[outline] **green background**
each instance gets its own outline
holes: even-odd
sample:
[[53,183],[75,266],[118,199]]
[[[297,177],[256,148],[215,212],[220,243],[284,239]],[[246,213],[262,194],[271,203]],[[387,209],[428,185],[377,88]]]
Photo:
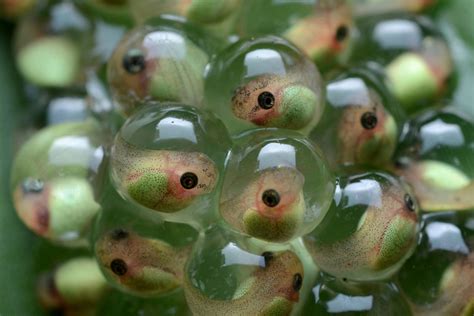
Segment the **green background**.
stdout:
[[[41,315],[45,314],[37,302],[34,289],[37,275],[72,255],[70,251],[59,251],[29,232],[18,219],[12,207],[8,183],[10,166],[15,146],[15,135],[13,131],[21,128],[25,123],[24,118],[28,116],[28,111],[20,97],[21,82],[15,70],[11,44],[12,30],[12,25],[0,22],[0,177],[0,316],[11,315]],[[474,0],[440,0],[446,2],[446,9],[437,15],[436,19],[443,31],[447,36],[456,57],[456,65],[459,79],[457,88],[452,103],[474,118],[474,37]]]

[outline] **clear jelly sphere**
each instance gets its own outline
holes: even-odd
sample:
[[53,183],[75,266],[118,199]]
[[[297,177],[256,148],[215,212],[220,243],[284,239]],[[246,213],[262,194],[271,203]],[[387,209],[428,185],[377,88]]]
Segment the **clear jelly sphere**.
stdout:
[[432,105],[433,100],[438,99],[450,90],[450,79],[453,72],[453,63],[451,53],[446,41],[439,30],[437,30],[433,22],[427,17],[416,17],[408,15],[392,14],[363,19],[360,24],[360,37],[351,60],[367,60],[376,61],[384,66],[387,78],[386,82],[390,90],[407,111],[414,112]]
[[85,80],[85,71],[88,60],[86,54],[92,45],[92,27],[90,21],[77,7],[72,1],[48,1],[45,5],[38,7],[20,20],[15,33],[15,39],[16,63],[20,73],[28,82],[41,87],[54,88],[61,88],[82,85]]
[[316,62],[319,67],[325,69],[350,50],[351,36],[354,28],[350,4],[344,0],[324,0],[292,1],[265,0],[261,1],[248,1],[244,2],[236,32],[242,36],[260,36],[268,34],[277,34],[289,40]]
[[266,127],[277,127],[307,132],[318,123],[324,108],[322,85],[320,74],[312,62],[294,46],[282,38],[271,36],[239,41],[219,53],[212,61],[207,72],[206,83],[206,97],[205,106],[223,120],[232,135],[249,128]]
[[394,283],[369,282],[360,283],[340,280],[328,275],[321,273],[318,277],[313,288],[309,293],[302,311],[302,315],[365,315],[369,316],[388,315],[411,315],[410,306],[400,292],[399,288]]
[[403,263],[413,252],[417,242],[419,229],[418,207],[415,200],[406,187],[395,178],[387,174],[373,172],[340,177],[332,205],[323,221],[309,234],[304,237],[307,246],[316,264],[321,270],[338,278],[357,281],[378,280],[387,278],[396,273]]
[[318,147],[298,133],[274,129],[262,129],[248,132],[235,139],[235,144],[232,150],[226,169],[223,187],[221,192],[219,209],[222,216],[234,229],[257,238],[273,242],[285,242],[309,232],[322,221],[331,203],[335,186],[333,177],[327,166],[326,161]]
[[398,279],[401,288],[406,297],[412,302],[414,312],[418,315],[471,315],[474,311],[474,285],[472,281],[474,277],[474,254],[472,250],[474,239],[474,213],[470,211],[461,213],[448,212],[425,215],[421,240],[413,256],[408,260],[400,271]]
[[213,214],[215,209],[215,203],[225,159],[230,148],[230,142],[223,124],[211,114],[188,106],[152,104],[136,113],[126,121],[117,135],[111,149],[110,170],[114,184],[122,196],[148,209],[160,212],[162,214],[179,212],[178,216],[192,220],[200,220]]
[[111,284],[123,291],[140,297],[156,297],[173,293],[181,288],[183,284],[184,267],[189,256],[193,245],[198,236],[198,232],[192,227],[186,224],[167,222],[157,214],[138,209],[134,204],[122,198],[112,186],[108,186],[102,197],[101,203],[103,210],[98,217],[94,226],[93,241],[94,253],[102,271]]
[[11,181],[11,188],[13,196],[13,203],[20,218],[29,228],[39,235],[59,243],[72,246],[85,244],[84,236],[91,221],[101,207],[94,201],[93,188],[91,182],[95,177],[104,154],[102,145],[106,134],[94,119],[89,119],[83,122],[58,124],[48,127],[36,133],[22,146],[17,154],[12,168]]
[[310,134],[310,138],[320,146],[330,162],[332,169],[337,169],[346,165],[368,165],[382,167],[390,163],[396,148],[404,117],[403,111],[381,82],[381,78],[376,67],[372,65],[367,65],[344,72],[333,79],[326,85],[326,108],[320,122]]
[[131,115],[145,100],[181,102],[195,106],[202,106],[204,90],[204,70],[208,62],[209,57],[204,38],[197,29],[171,17],[151,19],[146,24],[138,26],[127,33],[122,39],[112,55],[108,65],[107,77],[113,99],[121,112],[126,115]]
[[398,151],[398,173],[411,184],[423,210],[428,211],[453,210],[464,210],[474,208],[474,197],[472,193],[474,189],[474,164],[472,160],[474,153],[474,125],[472,121],[461,114],[444,110],[432,110],[415,117],[407,123],[406,128],[407,132],[402,139]]
[[234,314],[237,310],[244,315],[286,315],[291,312],[294,304],[298,299],[304,276],[303,266],[297,255],[290,249],[275,251],[269,251],[260,245],[253,244],[251,239],[219,226],[212,226],[204,234],[201,239],[197,242],[186,268],[184,289],[187,303],[194,315],[217,315]]

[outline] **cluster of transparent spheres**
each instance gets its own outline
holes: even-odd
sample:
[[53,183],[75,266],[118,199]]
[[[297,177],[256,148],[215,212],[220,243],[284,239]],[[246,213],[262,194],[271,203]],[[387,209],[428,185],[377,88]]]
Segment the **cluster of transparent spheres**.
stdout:
[[[362,26],[375,32],[360,39],[361,45],[373,46],[377,54],[351,68],[323,78],[323,72],[350,55],[353,21],[348,2],[320,0],[317,5],[274,1],[250,1],[241,8],[246,18],[238,23],[236,38],[230,38],[225,44],[207,34],[223,28],[240,1],[216,1],[212,8],[203,1],[177,1],[166,9],[204,27],[205,32],[181,18],[170,16],[148,19],[150,1],[132,1],[132,12],[141,23],[123,36],[107,63],[107,81],[115,108],[114,123],[100,124],[98,116],[90,115],[83,121],[49,126],[32,137],[17,154],[11,184],[17,214],[31,230],[55,243],[73,247],[92,244],[94,256],[108,284],[130,295],[186,307],[195,315],[288,315],[295,312],[308,314],[347,308],[347,301],[363,305],[370,297],[370,310],[380,314],[386,306],[400,315],[411,309],[399,291],[430,257],[435,248],[427,246],[426,237],[441,245],[429,228],[465,219],[431,217],[428,226],[422,225],[420,207],[423,211],[464,210],[474,208],[472,154],[474,141],[473,125],[460,115],[444,110],[433,110],[407,121],[406,112],[424,106],[443,92],[452,67],[447,44],[422,18],[369,19]],[[462,265],[473,260],[471,255],[463,260],[450,257],[451,247],[439,246],[446,253],[446,296],[458,295],[449,282],[462,282],[455,271],[473,272]],[[400,77],[400,72],[414,64],[423,70],[414,88]],[[392,277],[401,271],[401,283],[391,283]],[[412,46],[402,46],[405,31]],[[467,297],[460,297],[460,304],[468,304]],[[263,14],[268,5],[274,14]],[[356,52],[352,59],[363,60]],[[415,265],[403,265],[410,259]]]

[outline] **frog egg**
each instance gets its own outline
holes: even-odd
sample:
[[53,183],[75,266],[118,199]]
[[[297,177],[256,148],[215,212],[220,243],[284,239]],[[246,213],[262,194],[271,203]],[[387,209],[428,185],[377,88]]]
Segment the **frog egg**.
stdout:
[[324,108],[321,77],[317,69],[307,57],[291,44],[285,40],[274,36],[268,36],[260,38],[239,41],[224,50],[211,62],[207,73],[206,86],[206,107],[223,120],[232,135],[250,128],[265,127],[275,127],[295,130],[306,133],[318,123]]
[[147,297],[155,297],[175,292],[183,285],[184,266],[193,244],[197,238],[198,232],[187,224],[168,222],[156,214],[151,214],[143,210],[139,210],[131,203],[121,198],[113,188],[111,186],[102,200],[103,210],[98,217],[94,228],[93,239],[94,253],[101,269],[109,282],[118,289],[136,296]]
[[440,32],[428,18],[393,14],[364,19],[361,23],[360,28],[361,37],[354,50],[353,60],[369,60],[376,61],[384,66],[387,79],[386,83],[389,89],[408,112],[412,113],[432,105],[433,101],[439,98],[448,92],[454,66],[450,50],[446,41]]
[[389,13],[396,13],[405,12],[418,13],[427,9],[435,5],[440,1],[436,0],[395,0],[390,2],[382,0],[369,1],[365,0],[352,0],[355,16],[379,15]]
[[235,229],[241,232],[263,240],[274,242],[285,242],[309,232],[322,221],[330,205],[335,188],[334,179],[328,168],[319,148],[298,133],[274,129],[252,130],[236,138],[226,170],[219,208],[221,216]]
[[147,209],[157,211],[164,215],[180,212],[176,216],[197,220],[201,220],[212,215],[217,194],[219,190],[220,177],[230,145],[230,141],[224,126],[211,114],[188,106],[153,104],[144,108],[128,119],[116,137],[111,150],[110,170],[114,185],[125,198]]
[[402,140],[397,154],[399,164],[398,173],[411,185],[423,211],[468,210],[474,208],[474,197],[472,193],[474,189],[474,166],[472,159],[474,152],[474,126],[472,122],[461,114],[444,110],[433,110],[425,113],[414,118],[407,123],[407,132]]
[[372,282],[353,282],[346,280],[341,280],[320,272],[312,290],[308,292],[308,297],[305,302],[302,312],[303,315],[384,315],[411,315],[410,307],[407,301],[405,300],[396,284],[392,283]]
[[474,236],[473,212],[467,212],[463,213],[445,212],[424,215],[424,224],[422,232],[422,237],[413,256],[408,260],[400,271],[398,279],[401,288],[404,294],[412,303],[414,312],[418,315],[471,315],[474,310],[474,286],[472,281],[474,277],[474,254],[472,250],[472,243]]
[[297,255],[290,249],[275,251],[268,251],[264,247],[253,244],[251,239],[219,226],[211,226],[195,246],[186,268],[184,286],[184,291],[188,305],[194,315],[217,315],[234,314],[236,310],[245,315],[289,315],[298,299],[304,276],[303,266]]
[[310,135],[311,139],[321,146],[331,165],[332,169],[337,169],[347,165],[367,165],[383,167],[390,163],[396,147],[401,128],[399,124],[403,121],[404,115],[403,110],[399,108],[397,103],[380,81],[376,68],[366,65],[341,74],[328,83],[326,90],[326,109],[320,122]]
[[185,23],[171,18],[156,18],[128,32],[122,39],[112,55],[108,65],[107,77],[113,99],[121,112],[127,116],[131,114],[146,100],[181,102],[195,106],[202,106],[204,90],[204,70],[208,62],[209,56],[204,43],[204,39],[197,29],[192,30],[190,25],[185,25]]
[[163,14],[173,14],[182,16],[197,24],[206,25],[210,25],[221,22],[229,17],[238,7],[241,0],[194,0],[190,1],[184,0],[171,1],[165,0],[136,0],[130,2],[132,12],[135,18],[139,22],[143,22],[150,18]]
[[352,33],[354,26],[350,4],[343,0],[326,0],[292,1],[264,0],[262,1],[248,1],[244,2],[237,30],[243,36],[260,36],[268,34],[278,34],[293,43],[316,63],[320,69],[326,70],[337,61],[343,59],[350,49]]
[[100,208],[95,201],[91,182],[96,175],[97,169],[103,157],[103,150],[101,145],[104,140],[104,132],[96,121],[91,118],[83,122],[58,124],[48,127],[40,131],[36,134],[23,145],[17,154],[12,168],[11,185],[14,206],[21,220],[35,233],[54,242],[69,246],[84,246],[86,242],[85,237],[91,221]]
[[404,184],[388,174],[371,172],[340,177],[332,205],[323,221],[309,234],[304,237],[306,246],[311,254],[315,263],[321,270],[338,278],[356,281],[369,281],[385,279],[393,275],[413,252],[418,239],[418,207],[415,200]]
[[19,22],[14,39],[15,43],[16,61],[20,74],[30,83],[39,87],[52,88],[62,88],[81,85],[84,83],[86,58],[82,52],[86,51],[91,47],[92,37],[92,28],[90,22],[71,1],[52,3],[46,6],[40,7],[32,12]]

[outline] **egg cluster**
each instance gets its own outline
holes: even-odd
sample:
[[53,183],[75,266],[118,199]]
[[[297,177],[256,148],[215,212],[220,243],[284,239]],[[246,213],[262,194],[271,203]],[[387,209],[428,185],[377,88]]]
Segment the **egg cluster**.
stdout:
[[454,63],[448,42],[429,16],[444,9],[435,1],[409,1],[319,0],[309,1],[244,0],[6,1],[4,15],[12,20],[29,10],[18,22],[16,37],[16,62],[30,103],[46,112],[39,129],[19,148],[11,174],[12,199],[19,217],[31,231],[59,246],[87,250],[89,256],[74,258],[39,279],[39,298],[47,308],[103,315],[115,296],[115,315],[313,315],[363,312],[373,315],[469,315],[474,312],[474,224],[474,124],[468,116],[447,106],[455,86]]

